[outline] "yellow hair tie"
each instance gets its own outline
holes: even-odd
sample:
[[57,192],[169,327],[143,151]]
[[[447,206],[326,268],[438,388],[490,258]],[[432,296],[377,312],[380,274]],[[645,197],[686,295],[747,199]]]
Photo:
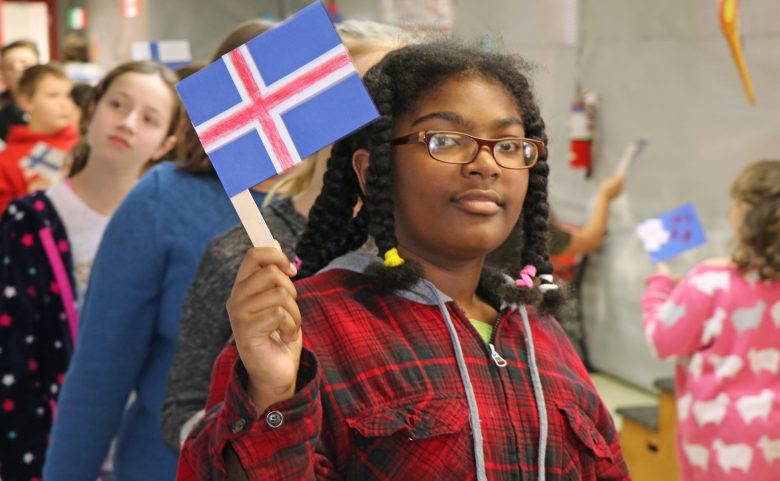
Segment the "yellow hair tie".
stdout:
[[399,255],[397,248],[392,248],[385,252],[384,257],[384,267],[397,267],[401,265],[405,262],[403,258]]

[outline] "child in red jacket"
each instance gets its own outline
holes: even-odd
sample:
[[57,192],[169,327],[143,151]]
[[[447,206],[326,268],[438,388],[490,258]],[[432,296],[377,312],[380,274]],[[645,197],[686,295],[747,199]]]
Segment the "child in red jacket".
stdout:
[[55,149],[68,152],[78,142],[78,131],[73,123],[75,106],[70,97],[71,82],[60,68],[50,65],[36,65],[25,70],[20,81],[18,104],[29,116],[29,125],[14,125],[9,132],[6,148],[0,154],[0,212],[4,210],[10,201],[14,198],[22,196],[33,190],[48,187],[36,176],[26,172],[20,165],[20,161],[26,157],[37,144],[41,142]]

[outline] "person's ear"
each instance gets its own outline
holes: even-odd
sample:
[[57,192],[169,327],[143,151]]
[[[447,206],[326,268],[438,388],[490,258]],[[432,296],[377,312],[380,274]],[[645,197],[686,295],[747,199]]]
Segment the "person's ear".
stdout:
[[361,191],[361,192],[365,193],[365,188],[367,172],[370,164],[370,152],[366,149],[357,149],[352,156],[352,165],[357,177]]
[[156,161],[158,160],[175,146],[177,141],[177,137],[173,135],[167,137],[153,153],[151,157],[152,160]]
[[32,109],[32,101],[31,97],[26,94],[19,93],[16,97],[15,101],[18,107],[26,113],[29,114]]

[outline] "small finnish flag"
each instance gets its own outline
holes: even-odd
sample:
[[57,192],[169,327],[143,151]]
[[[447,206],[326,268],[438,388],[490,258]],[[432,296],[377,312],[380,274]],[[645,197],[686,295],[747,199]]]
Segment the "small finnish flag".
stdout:
[[19,165],[24,171],[36,174],[53,182],[58,180],[62,177],[64,168],[67,158],[67,152],[54,148],[43,142],[38,142],[30,151],[28,154],[19,161]]
[[190,64],[192,60],[190,45],[189,41],[185,40],[163,40],[150,42],[144,41],[134,42],[132,45],[132,60],[151,60],[165,65],[170,68],[175,69]]

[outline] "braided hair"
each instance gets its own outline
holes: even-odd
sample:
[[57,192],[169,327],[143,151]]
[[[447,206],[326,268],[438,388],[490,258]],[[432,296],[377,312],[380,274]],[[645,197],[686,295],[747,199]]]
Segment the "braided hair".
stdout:
[[[523,119],[526,137],[547,142],[544,124],[527,78],[523,73],[530,68],[524,61],[514,56],[484,51],[447,40],[410,45],[391,52],[367,72],[363,80],[380,114],[379,119],[335,144],[328,162],[323,188],[309,214],[309,220],[295,252],[301,261],[300,278],[312,275],[335,258],[360,247],[372,236],[381,256],[396,248],[393,189],[394,175],[391,143],[394,119],[414,111],[425,96],[452,78],[484,77],[499,82],[514,99]],[[515,229],[520,231],[524,240],[521,246],[504,244],[503,249],[515,249],[513,256],[523,264],[533,264],[540,275],[553,274],[548,252],[547,148],[540,152],[538,162],[529,172],[529,182],[522,213]],[[476,292],[492,304],[499,305],[503,302],[540,305],[543,311],[554,314],[566,298],[561,289],[549,290],[542,295],[538,289],[514,286],[498,268],[485,266]],[[379,291],[408,288],[420,278],[422,270],[418,263],[408,260],[396,267],[388,267],[378,262],[365,271]],[[366,148],[371,158],[362,192],[352,165],[353,152]],[[364,201],[360,211],[352,216],[359,199]]]

